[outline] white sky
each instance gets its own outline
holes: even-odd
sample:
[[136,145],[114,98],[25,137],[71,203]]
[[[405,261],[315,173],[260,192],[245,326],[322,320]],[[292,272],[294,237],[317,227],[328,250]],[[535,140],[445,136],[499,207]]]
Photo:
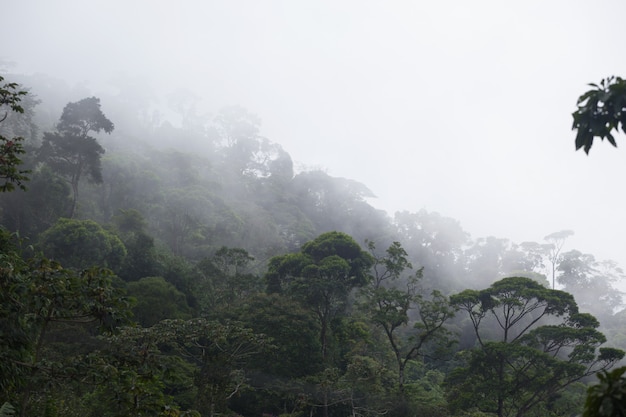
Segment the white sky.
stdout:
[[148,79],[162,95],[182,86],[201,96],[203,105],[212,112],[225,105],[240,104],[263,119],[262,134],[282,145],[298,163],[325,168],[330,175],[351,178],[366,184],[380,198],[372,204],[390,211],[427,209],[455,218],[474,238],[491,235],[517,241],[541,241],[547,234],[567,228],[577,232],[564,247],[594,254],[599,260],[611,258],[626,268],[625,159],[626,135],[619,136],[623,147],[615,150],[607,143],[596,143],[588,158],[582,151],[575,152],[571,118],[577,97],[587,89],[586,84],[610,75],[626,76],[626,1],[620,0],[483,1],[249,0],[141,0],[2,0],[1,57],[17,62],[16,72],[39,72],[93,85],[120,73]]

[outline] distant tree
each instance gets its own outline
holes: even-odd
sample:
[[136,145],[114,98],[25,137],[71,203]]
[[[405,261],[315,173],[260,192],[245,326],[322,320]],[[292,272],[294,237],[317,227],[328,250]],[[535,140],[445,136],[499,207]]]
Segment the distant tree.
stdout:
[[[0,182],[0,192],[5,192],[14,190],[16,184],[22,191],[26,189],[24,182],[29,180],[27,175],[30,171],[18,168],[23,163],[19,156],[25,153],[22,143],[23,137],[6,138],[0,134]],[[0,122],[4,122],[8,116],[9,110],[17,113],[24,113],[24,108],[19,104],[28,92],[19,90],[17,83],[5,83],[0,85],[0,112],[4,110],[4,115],[0,115]],[[0,83],[4,82],[4,77],[0,76]],[[9,109],[5,110],[8,106]]]
[[455,369],[449,379],[451,404],[456,410],[474,408],[501,416],[525,416],[538,406],[552,399],[558,393],[575,382],[604,369],[608,369],[624,356],[624,352],[617,349],[600,347],[606,340],[605,336],[597,330],[599,323],[592,315],[578,312],[578,307],[572,295],[562,291],[549,289],[531,279],[518,277],[509,277],[501,280],[484,290],[466,290],[451,297],[451,301],[459,310],[464,311],[475,334],[478,346],[468,353],[466,366]]
[[614,136],[614,131],[618,133],[621,127],[622,132],[626,133],[626,80],[612,76],[601,80],[600,84],[588,84],[593,88],[579,97],[577,103],[577,109],[572,115],[574,119],[572,129],[577,131],[575,145],[577,150],[581,148],[588,154],[593,144],[594,138],[607,139],[613,146],[617,146]]
[[562,258],[558,268],[560,274],[556,280],[563,286],[565,291],[572,293],[577,299],[579,306],[602,319],[612,316],[615,311],[624,305],[623,293],[614,285],[626,277],[623,270],[613,261],[598,262],[592,254],[584,254],[576,250],[572,250],[562,254]]
[[350,179],[333,177],[322,171],[316,170],[314,171],[302,172],[295,176],[291,182],[290,189],[293,195],[293,199],[300,211],[309,218],[316,230],[321,231],[335,230],[347,233],[358,241],[369,239],[379,241],[385,239],[389,240],[390,233],[387,215],[383,210],[377,210],[367,203],[367,199],[376,197],[366,185]]
[[260,174],[263,169],[262,159],[257,157],[262,153],[263,148],[269,145],[269,140],[260,136],[260,129],[261,121],[257,116],[250,113],[242,107],[238,106],[231,106],[221,109],[215,119],[215,126],[222,143],[223,161],[227,170],[238,175],[252,177]]
[[[468,281],[473,288],[478,288],[488,285],[505,276],[511,273],[511,255],[515,250],[512,243],[507,239],[490,236],[476,239],[470,247],[465,251],[466,265],[469,275]],[[512,269],[518,269],[517,265]]]
[[558,270],[559,264],[562,259],[561,254],[562,249],[566,239],[574,234],[574,232],[570,230],[564,230],[552,233],[548,235],[543,239],[549,242],[548,251],[548,260],[551,265],[552,289],[555,289],[556,271]]
[[429,212],[423,209],[413,214],[407,211],[397,212],[394,217],[394,223],[398,231],[400,240],[410,256],[411,261],[424,267],[423,274],[423,280],[430,286],[435,286],[443,291],[451,287],[456,287],[452,281],[463,276],[464,260],[464,250],[469,241],[469,235],[462,228],[457,220],[443,216],[436,212]]
[[88,135],[103,131],[110,134],[115,126],[103,113],[100,108],[100,99],[93,97],[89,97],[74,103],[68,103],[63,110],[56,132],[46,132],[43,138],[42,145],[39,151],[39,157],[57,173],[68,181],[72,188],[73,196],[72,204],[69,214],[69,218],[74,218],[79,191],[79,184],[83,175],[87,175],[94,183],[102,183],[101,158],[105,151],[95,138]]

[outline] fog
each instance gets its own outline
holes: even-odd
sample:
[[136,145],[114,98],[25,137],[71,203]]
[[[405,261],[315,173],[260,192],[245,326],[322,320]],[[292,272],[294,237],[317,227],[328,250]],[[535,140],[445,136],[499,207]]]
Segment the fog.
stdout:
[[626,267],[624,201],[624,149],[597,141],[588,156],[575,150],[571,119],[577,98],[590,84],[610,75],[626,76],[626,55],[624,51],[626,3],[620,0],[591,2],[579,0],[507,2],[497,1],[278,1],[270,0],[186,1],[4,0],[0,36],[3,40],[0,59],[15,63],[10,72],[30,74],[43,73],[96,93],[114,90],[119,77],[135,80],[158,99],[153,104],[166,110],[168,94],[185,90],[197,97],[197,112],[215,113],[222,106],[241,105],[262,119],[262,135],[282,145],[301,166],[321,167],[331,175],[353,179],[366,184],[378,197],[370,203],[387,211],[428,209],[459,220],[472,237],[495,236],[521,241],[541,241],[547,234],[568,228],[576,232],[564,247],[594,254],[598,260],[613,259]]

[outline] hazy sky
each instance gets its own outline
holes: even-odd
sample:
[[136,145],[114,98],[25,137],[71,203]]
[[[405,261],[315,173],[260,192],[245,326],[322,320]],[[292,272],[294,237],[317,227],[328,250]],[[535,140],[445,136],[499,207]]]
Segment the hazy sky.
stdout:
[[491,235],[517,241],[541,241],[547,234],[567,228],[577,233],[564,247],[594,254],[599,260],[612,258],[626,268],[625,135],[619,137],[623,147],[615,150],[607,143],[597,143],[588,157],[581,151],[575,153],[571,117],[577,98],[591,83],[610,75],[626,76],[626,2],[622,0],[429,1],[299,0],[144,1],[132,0],[2,0],[3,22],[0,27],[1,57],[16,62],[15,72],[39,72],[90,85],[103,85],[115,75],[142,76],[162,95],[178,88],[187,88],[202,98],[201,105],[213,112],[226,105],[240,104],[263,119],[262,134],[283,146],[298,163],[325,168],[330,175],[351,178],[368,185],[379,198],[371,203],[388,211],[428,209],[456,219],[474,238]]

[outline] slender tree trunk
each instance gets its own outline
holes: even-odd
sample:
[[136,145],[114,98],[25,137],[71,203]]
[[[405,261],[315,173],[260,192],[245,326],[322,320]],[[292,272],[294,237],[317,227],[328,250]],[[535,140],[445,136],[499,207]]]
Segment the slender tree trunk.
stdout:
[[78,194],[78,183],[73,181],[72,182],[72,192],[73,190],[72,203],[70,208],[69,217],[71,219],[73,219],[75,214],[77,204]]
[[325,305],[318,307],[316,312],[318,316],[320,325],[320,340],[322,355],[322,361],[326,362],[325,361],[327,357],[327,346],[328,330],[330,318],[330,311],[329,302],[327,299]]
[[329,416],[328,397],[328,392],[326,389],[324,392],[323,417],[327,417]]
[[503,394],[501,390],[503,385],[504,373],[504,359],[499,354],[498,381],[499,383],[497,397],[497,413],[498,417],[503,417],[504,413],[504,401]]
[[325,361],[327,354],[327,321],[324,317],[321,320],[320,338],[320,342],[322,351],[322,360]]
[[79,183],[83,167],[83,163],[82,159],[79,159],[78,164],[76,171],[72,176],[71,180],[71,184],[73,193],[73,197],[71,209],[69,216],[70,219],[73,219],[75,214],[77,203],[79,191]]
[[399,369],[398,380],[398,386],[399,392],[402,398],[404,398],[404,394],[405,372],[405,362],[399,358],[398,359],[398,365]]

